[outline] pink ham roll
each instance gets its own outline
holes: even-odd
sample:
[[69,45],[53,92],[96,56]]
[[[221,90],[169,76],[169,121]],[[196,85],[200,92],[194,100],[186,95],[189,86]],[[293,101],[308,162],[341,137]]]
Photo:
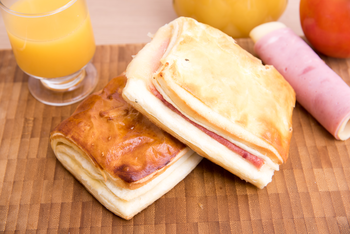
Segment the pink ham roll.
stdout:
[[312,49],[298,36],[290,29],[284,26],[272,27],[269,25],[262,25],[251,32],[251,37],[256,43],[254,49],[257,54],[265,64],[273,65],[285,78],[295,90],[297,101],[325,128],[337,139],[342,140],[347,140],[350,136],[350,125],[349,121],[350,115],[350,88],[332,69],[328,67]]

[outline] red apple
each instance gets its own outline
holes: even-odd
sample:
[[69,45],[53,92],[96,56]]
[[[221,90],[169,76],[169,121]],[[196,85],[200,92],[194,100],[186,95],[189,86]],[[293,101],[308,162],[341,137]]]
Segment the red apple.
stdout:
[[303,31],[307,39],[316,50],[328,56],[340,58],[346,58],[350,57],[350,0],[300,0],[300,20]]

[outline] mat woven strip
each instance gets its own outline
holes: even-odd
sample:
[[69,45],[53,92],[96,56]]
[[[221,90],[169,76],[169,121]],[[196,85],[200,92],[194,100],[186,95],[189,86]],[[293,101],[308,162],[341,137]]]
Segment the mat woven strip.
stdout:
[[[87,191],[56,159],[49,145],[49,134],[52,129],[74,111],[78,104],[62,107],[53,107],[45,105],[35,100],[28,91],[27,84],[28,76],[18,68],[11,50],[1,50],[0,55],[0,233],[7,233],[187,233],[211,233],[350,233],[350,141],[337,141],[325,130],[297,103],[293,117],[294,132],[291,143],[289,159],[274,176],[272,182],[264,189],[260,190],[243,181],[207,160],[203,160],[194,171],[167,194],[129,221],[124,220],[112,214],[91,196]],[[144,45],[99,45],[93,60],[100,78],[96,91],[102,89],[109,80],[123,72],[132,58]],[[321,58],[350,85],[350,59]],[[238,43],[253,54],[253,42],[248,39],[237,39]]]

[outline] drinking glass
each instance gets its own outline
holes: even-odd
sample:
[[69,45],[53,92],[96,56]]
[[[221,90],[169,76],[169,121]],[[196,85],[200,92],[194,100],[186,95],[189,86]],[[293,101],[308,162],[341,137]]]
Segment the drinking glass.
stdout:
[[0,8],[12,49],[18,65],[25,73],[29,75],[28,82],[28,87],[32,95],[38,100],[46,104],[56,106],[61,106],[71,104],[81,100],[91,93],[97,84],[98,78],[96,69],[91,62],[96,49],[89,13],[85,0],[0,0]]

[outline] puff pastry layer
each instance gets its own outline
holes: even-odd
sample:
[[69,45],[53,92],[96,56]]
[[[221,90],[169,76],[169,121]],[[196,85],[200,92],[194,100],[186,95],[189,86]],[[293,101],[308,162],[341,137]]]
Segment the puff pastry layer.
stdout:
[[61,123],[51,132],[50,139],[52,148],[59,161],[109,210],[123,218],[130,219],[136,214],[159,198],[171,189],[191,172],[200,161],[201,157],[167,133],[157,127],[123,100],[121,94],[126,82],[125,75],[112,79],[103,90],[90,96],[83,102],[79,106],[72,116]]
[[[270,182],[274,171],[278,169],[280,164],[287,160],[292,130],[292,114],[295,103],[295,95],[294,91],[281,75],[271,66],[264,66],[259,60],[237,45],[233,39],[220,31],[189,18],[181,17],[159,29],[150,43],[145,46],[135,57],[128,67],[126,73],[128,81],[123,93],[124,98],[137,109],[157,124],[189,146],[203,156],[220,165],[243,179],[252,183],[261,188]],[[229,141],[243,150],[263,160],[264,164],[260,169],[240,155],[230,149],[196,127],[186,119]],[[154,95],[153,89],[157,90],[168,103],[181,113],[180,115],[170,109],[167,105]]]

